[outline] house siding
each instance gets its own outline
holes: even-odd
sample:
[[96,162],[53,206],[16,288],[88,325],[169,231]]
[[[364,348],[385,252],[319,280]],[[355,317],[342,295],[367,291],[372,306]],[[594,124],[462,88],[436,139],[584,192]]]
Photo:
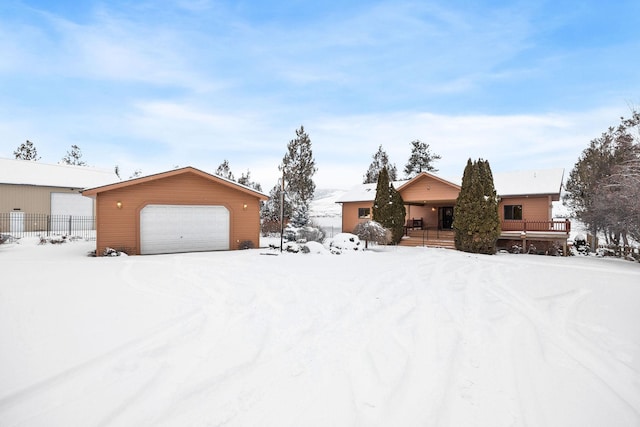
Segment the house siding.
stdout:
[[459,189],[449,184],[432,178],[428,176],[422,176],[409,184],[405,187],[399,190],[402,197],[405,202],[442,202],[446,201],[455,202],[459,193]]
[[373,202],[351,202],[343,204],[342,217],[342,231],[348,233],[352,233],[354,229],[358,223],[372,220],[372,217],[364,219],[359,218],[358,213],[359,208],[369,208],[372,216],[373,206]]
[[527,221],[548,221],[552,219],[552,203],[551,196],[531,196],[529,197],[502,197],[499,206],[499,213],[501,221],[504,221],[504,206],[511,205],[522,205],[522,220]]
[[[230,231],[229,240],[231,249],[237,249],[239,244],[244,241],[252,241],[255,247],[259,246],[260,223],[259,218],[259,198],[238,190],[229,185],[205,178],[195,173],[186,172],[178,175],[170,176],[97,193],[97,253],[100,254],[108,247],[124,250],[131,254],[140,254],[140,212],[146,206],[152,204],[179,205],[217,205],[226,207],[230,214]],[[122,209],[117,207],[116,202],[122,202]]]
[[26,213],[41,214],[51,214],[51,193],[67,193],[80,194],[80,189],[64,187],[46,187],[31,185],[7,184],[0,184],[0,213],[6,213],[18,210]]

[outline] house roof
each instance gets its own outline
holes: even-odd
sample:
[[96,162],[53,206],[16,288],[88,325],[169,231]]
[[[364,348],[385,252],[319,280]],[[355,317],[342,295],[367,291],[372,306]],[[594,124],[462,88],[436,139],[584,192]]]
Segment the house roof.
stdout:
[[[559,195],[563,181],[564,169],[560,168],[554,169],[547,169],[494,173],[494,185],[499,196],[518,196],[541,195]],[[353,187],[337,200],[336,203],[355,202],[366,202],[375,200],[376,187],[377,183],[370,184],[360,184]],[[424,172],[409,180],[399,181],[392,182],[396,189],[401,189],[417,179],[425,175],[449,184],[459,187],[460,184],[452,180],[443,179],[433,174]]]
[[209,180],[233,187],[241,191],[263,200],[270,198],[265,194],[254,189],[216,175],[210,174],[190,166],[135,178],[97,187],[85,189],[82,193],[84,196],[94,197],[98,194],[104,192],[118,189],[156,180],[189,173],[195,174]]
[[[336,203],[353,202],[371,201],[375,199],[377,183],[371,183],[367,184],[361,184],[353,187],[340,197],[336,201]],[[393,186],[397,189],[408,182],[407,180],[403,181],[396,181],[392,182]]]
[[118,177],[113,170],[101,169],[84,166],[78,166],[58,164],[47,164],[34,161],[0,158],[0,184],[28,185],[54,187],[83,188],[99,186],[118,181]]
[[564,173],[564,168],[556,168],[554,169],[545,169],[504,172],[493,174],[494,180],[494,184],[497,194],[501,196],[532,195],[559,195],[563,181]]

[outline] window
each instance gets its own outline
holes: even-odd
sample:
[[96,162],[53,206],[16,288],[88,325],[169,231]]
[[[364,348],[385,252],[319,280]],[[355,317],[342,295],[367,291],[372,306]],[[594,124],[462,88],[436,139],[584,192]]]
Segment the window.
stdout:
[[507,220],[522,220],[522,205],[505,205],[504,208],[504,219]]
[[358,208],[358,218],[362,219],[366,218],[370,218],[371,216],[370,212],[370,208]]

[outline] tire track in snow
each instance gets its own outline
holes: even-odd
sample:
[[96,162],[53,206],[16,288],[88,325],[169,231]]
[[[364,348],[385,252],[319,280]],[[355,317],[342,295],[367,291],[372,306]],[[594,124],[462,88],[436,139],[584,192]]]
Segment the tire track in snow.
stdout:
[[[508,345],[518,319],[514,319],[499,300],[485,292],[482,285],[492,280],[492,270],[488,267],[477,268],[481,261],[475,255],[459,254],[460,256],[450,257],[440,266],[442,275],[455,276],[443,282],[449,285],[438,287],[438,296],[450,321],[449,356],[451,360],[442,387],[444,391],[441,405],[436,415],[436,425],[515,425],[522,416],[520,409],[513,398],[515,378],[507,373],[512,362],[509,356]],[[440,323],[441,327],[447,327],[447,317]],[[479,276],[471,275],[472,271]]]
[[126,370],[119,373],[119,367],[131,360],[134,354],[154,368],[146,368],[148,378],[155,376],[160,365],[153,363],[153,354],[167,345],[167,341],[181,337],[188,330],[198,326],[202,319],[200,311],[195,310],[162,323],[152,330],[114,349],[21,390],[0,400],[0,420],[7,425],[29,425],[31,420],[45,415],[55,409],[96,393],[107,386],[103,381],[104,377],[112,378],[109,383],[128,377]]
[[[187,337],[197,335],[207,321],[207,313],[204,309],[214,298],[198,286],[195,295],[189,296],[179,292],[171,292],[161,286],[155,287],[144,280],[137,279],[133,270],[135,263],[127,259],[122,274],[122,280],[130,287],[147,294],[179,299],[195,304],[195,308],[182,315],[166,321],[147,332],[105,353],[57,374],[0,400],[0,419],[17,426],[43,416],[52,411],[64,412],[63,407],[74,401],[81,400],[94,399],[102,393],[108,393],[110,389],[126,387],[111,401],[120,402],[117,408],[104,415],[103,420],[99,422],[100,414],[93,414],[98,424],[112,424],[124,413],[144,401],[148,401],[149,393],[144,391],[153,383],[156,390],[158,381],[166,381],[167,370],[161,361],[161,356]],[[170,281],[185,283],[185,272],[180,261],[176,261]],[[198,282],[187,275],[186,282],[194,284]],[[106,383],[103,378],[110,378]],[[39,408],[35,413],[32,408]]]
[[[598,350],[586,341],[579,341],[566,332],[567,314],[561,319],[563,324],[559,326],[563,332],[558,331],[559,327],[547,318],[531,301],[502,285],[496,282],[493,286],[483,286],[488,291],[520,313],[534,325],[538,333],[577,362],[598,379],[627,405],[636,415],[640,417],[640,376],[626,365],[597,356]],[[571,303],[575,305],[581,298],[577,298]]]

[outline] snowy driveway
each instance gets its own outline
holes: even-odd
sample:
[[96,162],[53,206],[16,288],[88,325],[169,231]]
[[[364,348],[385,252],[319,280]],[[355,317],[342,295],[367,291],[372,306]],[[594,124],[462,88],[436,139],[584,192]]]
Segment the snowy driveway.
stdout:
[[0,426],[448,426],[640,426],[640,265],[617,260],[542,257],[525,255],[478,256],[447,250],[416,248],[392,248],[339,255],[297,255],[263,256],[261,250],[156,256],[85,258],[92,243],[40,246],[28,243],[0,246]]

